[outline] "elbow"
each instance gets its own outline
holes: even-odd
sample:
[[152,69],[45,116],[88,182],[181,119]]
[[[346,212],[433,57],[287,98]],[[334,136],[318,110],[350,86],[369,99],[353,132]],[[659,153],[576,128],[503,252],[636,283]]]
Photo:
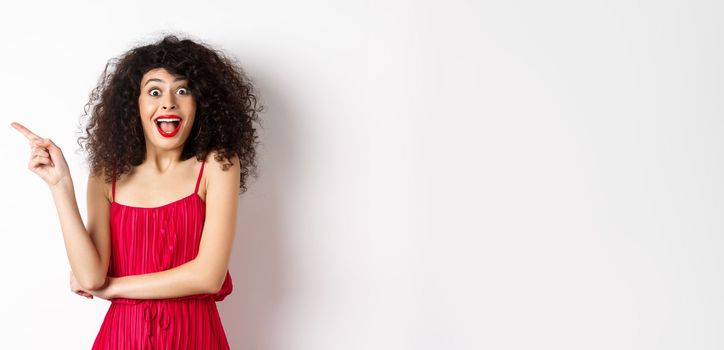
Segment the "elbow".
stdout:
[[214,294],[218,292],[221,288],[222,286],[221,284],[214,281],[207,283],[206,293],[210,294]]
[[203,262],[197,258],[194,263],[196,267],[193,272],[193,276],[195,276],[195,281],[204,294],[214,294],[221,290],[226,279],[227,269],[222,271],[218,271],[207,262]]
[[95,290],[103,288],[107,282],[107,277],[105,273],[87,273],[83,275],[76,275],[76,279],[81,288],[88,290]]
[[83,289],[88,290],[95,290],[100,289],[104,287],[106,283],[106,279],[104,275],[103,278],[95,278],[80,280],[78,282]]
[[206,288],[206,293],[210,294],[214,294],[218,292],[223,286],[224,279],[214,278],[210,278],[205,282]]

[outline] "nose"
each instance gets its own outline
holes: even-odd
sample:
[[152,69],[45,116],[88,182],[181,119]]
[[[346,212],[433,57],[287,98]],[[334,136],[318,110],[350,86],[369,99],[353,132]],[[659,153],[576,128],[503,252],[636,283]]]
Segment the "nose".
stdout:
[[174,94],[169,94],[171,95],[169,98],[164,99],[163,103],[162,104],[162,108],[165,110],[171,110],[176,108],[175,100],[173,96],[172,96]]

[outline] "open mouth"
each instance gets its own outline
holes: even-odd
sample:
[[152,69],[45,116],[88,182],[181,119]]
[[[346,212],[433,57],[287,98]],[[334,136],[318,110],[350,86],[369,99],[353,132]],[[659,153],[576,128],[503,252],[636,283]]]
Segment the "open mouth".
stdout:
[[161,116],[156,119],[155,123],[160,134],[165,137],[171,137],[175,136],[180,129],[181,122],[181,118],[175,116],[171,117]]

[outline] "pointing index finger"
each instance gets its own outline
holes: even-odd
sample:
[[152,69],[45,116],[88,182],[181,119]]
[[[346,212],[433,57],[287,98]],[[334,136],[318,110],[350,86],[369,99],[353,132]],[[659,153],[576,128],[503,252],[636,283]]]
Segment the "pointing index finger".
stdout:
[[33,141],[37,139],[43,139],[29,130],[29,129],[22,125],[16,122],[12,122],[11,125],[12,126],[17,130],[23,134],[26,138],[32,142]]

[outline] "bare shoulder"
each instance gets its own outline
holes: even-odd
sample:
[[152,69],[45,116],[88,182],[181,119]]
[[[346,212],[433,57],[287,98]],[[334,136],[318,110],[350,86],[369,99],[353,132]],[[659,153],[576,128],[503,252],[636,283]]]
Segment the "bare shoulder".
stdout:
[[91,171],[88,177],[88,185],[87,189],[89,195],[93,195],[93,197],[97,198],[101,195],[110,202],[111,200],[112,184],[105,181],[106,175],[102,169],[100,174],[94,174]]
[[[219,152],[215,150],[214,151],[210,151],[206,158],[205,162],[207,163],[207,168],[216,168],[220,171],[228,171],[235,167],[238,170],[240,170],[240,158],[236,155],[228,159],[224,159],[220,161],[216,160],[216,158]],[[213,167],[208,166],[213,165]]]
[[229,159],[223,159],[220,161],[216,159],[218,152],[216,151],[212,151],[207,155],[202,182],[203,180],[206,194],[208,194],[209,189],[213,188],[220,189],[232,190],[232,187],[239,187],[239,178],[241,169],[239,157],[235,155]]

